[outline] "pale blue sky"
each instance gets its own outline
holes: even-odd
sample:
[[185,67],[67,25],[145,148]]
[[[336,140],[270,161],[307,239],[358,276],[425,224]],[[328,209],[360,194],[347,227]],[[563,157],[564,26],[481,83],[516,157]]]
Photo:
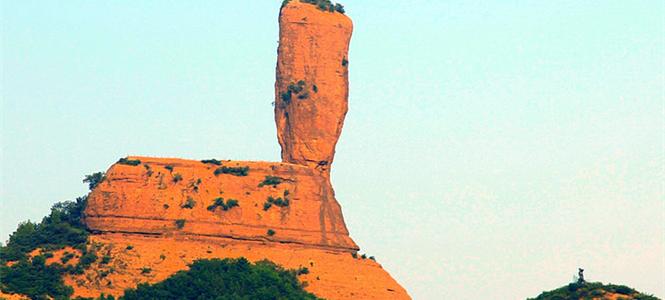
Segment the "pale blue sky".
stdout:
[[[665,183],[664,1],[352,1],[344,2],[355,26],[350,55],[350,109],[333,167],[333,182],[353,239],[369,254],[374,256],[417,299],[523,299],[566,284],[581,265],[589,280],[626,284],[665,298]],[[127,154],[203,159],[279,160],[272,106],[279,1],[2,1],[2,128],[0,240],[6,240],[19,221],[40,219],[54,202],[71,199],[86,192],[82,176],[105,168]]]

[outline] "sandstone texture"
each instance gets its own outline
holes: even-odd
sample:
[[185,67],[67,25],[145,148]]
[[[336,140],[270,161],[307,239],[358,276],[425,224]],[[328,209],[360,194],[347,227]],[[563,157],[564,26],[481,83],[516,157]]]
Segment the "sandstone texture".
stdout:
[[279,142],[282,148],[282,161],[314,167],[327,173],[334,157],[335,147],[341,133],[344,119],[348,109],[348,50],[353,27],[351,20],[345,14],[324,12],[309,4],[305,4],[298,1],[290,1],[281,11],[279,19],[280,30],[275,89],[275,117]]
[[[156,282],[164,280],[197,259],[220,257],[245,257],[254,261],[268,259],[288,268],[307,267],[311,272],[299,278],[308,283],[307,290],[327,299],[410,299],[405,291],[376,261],[354,257],[358,247],[349,236],[341,212],[327,177],[311,167],[283,163],[224,161],[218,164],[189,160],[142,157],[129,157],[129,161],[141,161],[136,165],[116,163],[106,173],[106,178],[90,193],[85,213],[87,226],[94,232],[90,239],[90,245],[98,254],[112,257],[111,262],[105,264],[97,263],[81,275],[68,275],[64,281],[75,288],[75,296],[95,297],[102,293],[116,295],[143,282]],[[226,210],[220,207],[211,208],[218,198],[237,201],[237,205]],[[288,199],[288,207],[272,205],[266,209],[269,197]],[[247,171],[241,174],[215,172],[225,167]],[[76,252],[70,248],[54,253],[55,260],[65,251]],[[273,180],[266,185],[266,177]]]
[[[116,163],[107,171],[106,178],[89,196],[86,211],[86,225],[93,231],[102,232],[137,233],[151,235],[193,235],[298,244],[350,252],[358,250],[358,246],[350,238],[342,216],[340,205],[336,201],[328,179],[312,169],[304,166],[280,163],[256,162],[222,161],[220,165],[189,160],[140,157],[130,157],[129,160],[138,160],[142,163],[136,166]],[[220,197],[226,203],[230,200],[236,200],[238,206],[225,210],[221,207],[210,209]],[[248,168],[244,177],[215,171],[224,168]],[[266,209],[270,197],[289,202],[288,206],[271,205]],[[269,185],[262,184],[268,175],[278,179],[282,183]],[[274,231],[274,235],[267,235],[268,230]]]
[[[170,158],[128,157],[111,166],[105,173],[105,177],[88,196],[84,222],[91,232],[88,247],[105,258],[103,263],[98,260],[81,275],[66,275],[65,283],[75,288],[74,296],[97,297],[102,293],[118,296],[144,282],[159,282],[184,269],[196,259],[245,257],[252,261],[268,259],[286,268],[308,267],[309,273],[299,277],[307,283],[306,290],[326,299],[410,299],[406,291],[374,260],[360,258],[357,254],[359,248],[350,237],[330,181],[329,172],[348,106],[348,48],[352,30],[351,20],[342,13],[321,11],[313,5],[291,0],[280,11],[280,41],[277,66],[275,113],[278,140],[282,148],[282,162],[219,161],[215,160],[201,161]],[[57,261],[65,251],[78,254],[70,263],[75,264],[81,253],[73,248],[56,251],[51,261]]]
[[65,283],[75,288],[75,296],[93,297],[102,293],[116,295],[121,295],[124,289],[133,287],[142,282],[158,282],[164,280],[178,271],[186,269],[188,264],[197,259],[211,258],[244,257],[252,261],[268,259],[287,268],[307,267],[310,273],[298,276],[300,280],[307,283],[306,290],[326,299],[410,299],[405,291],[378,263],[368,259],[354,258],[347,252],[295,244],[287,244],[271,241],[253,241],[179,234],[164,236],[137,234],[104,233],[92,236],[90,241],[101,255],[109,255],[113,258],[106,264],[95,263],[85,274],[65,277]]

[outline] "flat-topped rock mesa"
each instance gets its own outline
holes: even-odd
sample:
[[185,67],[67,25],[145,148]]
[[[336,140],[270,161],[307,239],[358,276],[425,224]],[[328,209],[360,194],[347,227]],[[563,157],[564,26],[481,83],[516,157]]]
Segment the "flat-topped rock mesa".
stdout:
[[219,161],[209,160],[205,161],[131,156],[121,160],[107,170],[105,177],[88,196],[88,203],[84,212],[86,226],[93,232],[89,242],[108,258],[107,264],[96,263],[82,275],[66,275],[64,282],[74,288],[74,297],[98,297],[101,293],[117,296],[143,282],[155,283],[167,278],[197,259],[221,257],[245,257],[253,261],[268,259],[287,268],[307,267],[310,273],[300,275],[299,279],[307,282],[306,290],[326,299],[410,299],[405,290],[374,260],[361,258],[356,252],[360,249],[350,237],[330,182],[329,173],[347,109],[348,87],[348,48],[352,30],[351,20],[340,12],[319,9],[316,5],[290,0],[282,7],[279,18],[280,32],[275,89],[275,116],[278,140],[282,148],[282,162]]
[[[96,232],[136,233],[155,235],[194,235],[232,238],[236,239],[300,244],[341,251],[353,252],[359,249],[348,235],[339,205],[335,199],[328,180],[317,171],[305,166],[282,163],[223,161],[218,164],[190,160],[138,157],[129,157],[127,161],[139,163],[135,165],[116,163],[106,172],[106,178],[90,195],[85,213],[87,227]],[[275,231],[274,235],[266,235],[267,230]],[[229,207],[229,202],[238,205]]]

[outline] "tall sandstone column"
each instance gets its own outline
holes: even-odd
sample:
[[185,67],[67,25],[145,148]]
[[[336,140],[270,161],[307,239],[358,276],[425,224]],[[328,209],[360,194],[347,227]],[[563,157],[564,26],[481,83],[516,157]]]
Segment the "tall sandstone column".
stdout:
[[322,11],[315,6],[292,0],[281,9],[279,20],[280,30],[275,89],[275,115],[278,139],[282,149],[281,154],[283,161],[312,167],[320,170],[327,178],[335,153],[335,147],[341,133],[344,119],[348,109],[348,50],[353,27],[351,19],[339,12]]

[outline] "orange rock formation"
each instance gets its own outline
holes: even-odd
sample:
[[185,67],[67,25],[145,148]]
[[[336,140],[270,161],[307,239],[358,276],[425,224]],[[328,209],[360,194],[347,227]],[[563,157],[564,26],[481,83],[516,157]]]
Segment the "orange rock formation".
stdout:
[[327,299],[410,299],[405,290],[375,261],[354,257],[358,247],[350,237],[329,179],[329,169],[347,108],[348,83],[347,78],[347,54],[352,28],[351,20],[341,13],[324,12],[311,5],[291,0],[280,12],[280,41],[277,68],[275,115],[279,142],[282,147],[283,163],[227,161],[205,163],[191,160],[138,157],[128,159],[141,161],[136,166],[116,162],[106,173],[106,177],[89,196],[85,216],[86,225],[95,233],[90,238],[90,245],[103,255],[112,257],[109,263],[96,263],[82,275],[67,275],[65,282],[75,288],[74,296],[95,297],[101,293],[117,295],[141,282],[157,282],[165,279],[197,259],[217,257],[246,257],[251,260],[269,259],[288,268],[307,267],[311,272],[299,278],[308,283],[307,290]]
[[280,33],[275,88],[276,92],[275,115],[279,142],[282,148],[282,161],[315,167],[326,172],[333,160],[337,141],[341,133],[344,119],[348,109],[348,51],[353,25],[348,17],[339,13],[321,12],[315,6],[292,1],[282,9],[279,17]]
[[[140,157],[130,157],[142,162],[137,166],[115,164],[106,173],[106,179],[90,195],[85,213],[87,226],[93,231],[166,235],[173,233],[257,241],[272,241],[287,244],[300,244],[343,251],[356,251],[359,247],[350,239],[342,217],[340,206],[335,199],[328,180],[317,171],[304,166],[281,163],[224,161],[219,165],[197,161]],[[218,198],[224,199],[225,203],[232,199],[238,201],[238,206],[225,210],[221,207],[210,209]],[[214,171],[224,167],[233,168],[248,168],[245,176],[238,176]],[[270,197],[289,202],[288,206],[271,205],[265,209]],[[282,183],[270,185],[262,185],[267,175],[277,179]],[[270,236],[266,235],[268,229],[276,232]],[[180,229],[175,222],[179,220],[183,223]]]

